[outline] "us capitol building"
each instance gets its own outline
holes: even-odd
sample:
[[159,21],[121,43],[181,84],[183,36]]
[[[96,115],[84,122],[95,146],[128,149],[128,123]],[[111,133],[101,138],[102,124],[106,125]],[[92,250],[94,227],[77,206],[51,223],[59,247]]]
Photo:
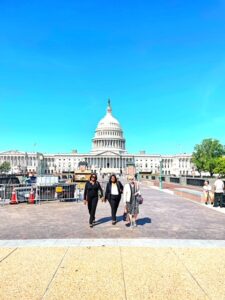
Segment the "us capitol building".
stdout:
[[[43,173],[48,174],[53,174],[65,172],[71,172],[78,169],[79,163],[86,162],[89,168],[99,173],[107,173],[111,172],[116,173],[125,172],[128,165],[135,165],[137,171],[157,173],[159,172],[160,160],[162,165],[162,173],[165,175],[173,175],[177,176],[182,175],[193,175],[193,167],[190,154],[164,155],[160,155],[146,154],[144,150],[137,154],[129,154],[126,150],[126,142],[122,128],[117,119],[113,116],[111,104],[109,99],[106,114],[99,122],[92,142],[92,152],[85,154],[80,154],[75,150],[71,153],[61,154],[42,154],[40,159],[43,159]],[[38,161],[40,158],[40,153],[34,152],[6,151],[8,152],[0,152],[0,164],[7,160],[11,166],[11,172],[17,173],[24,172],[37,172]]]

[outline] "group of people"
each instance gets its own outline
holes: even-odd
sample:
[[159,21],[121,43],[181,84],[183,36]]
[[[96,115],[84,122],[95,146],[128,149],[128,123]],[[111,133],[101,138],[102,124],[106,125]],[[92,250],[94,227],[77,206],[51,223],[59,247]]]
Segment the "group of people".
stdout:
[[126,226],[135,227],[137,226],[137,220],[139,212],[139,205],[138,196],[141,196],[139,185],[133,176],[128,176],[128,183],[123,186],[121,182],[117,178],[114,174],[110,176],[109,181],[106,186],[105,195],[103,194],[103,190],[100,184],[97,179],[97,174],[94,173],[90,175],[90,180],[86,183],[84,191],[84,204],[88,206],[89,216],[90,216],[89,221],[90,228],[92,228],[96,222],[95,217],[97,206],[99,199],[103,199],[104,202],[109,202],[111,209],[112,225],[116,225],[117,221],[117,211],[123,194],[124,210],[124,221],[126,221]]
[[223,207],[224,203],[224,183],[220,177],[221,176],[218,176],[212,187],[209,183],[209,182],[207,179],[204,183],[203,190],[205,202],[206,205],[209,204],[213,205],[215,207],[219,207],[217,206]]

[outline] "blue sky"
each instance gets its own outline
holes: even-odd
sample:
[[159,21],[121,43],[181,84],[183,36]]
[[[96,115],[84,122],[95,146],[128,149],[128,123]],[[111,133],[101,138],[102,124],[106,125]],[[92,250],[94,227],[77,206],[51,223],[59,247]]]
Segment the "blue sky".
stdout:
[[192,152],[194,145],[207,137],[217,138],[225,145],[225,1],[217,0],[181,1],[177,0],[139,1],[126,0],[122,1],[68,1],[42,1],[14,1],[0,0],[0,150],[16,149],[25,151],[66,152],[76,149],[80,152],[89,152],[91,148],[91,140],[98,122],[105,113],[108,97],[111,98],[114,116],[120,120],[127,142],[127,151],[135,153],[143,149],[150,153],[165,153]]

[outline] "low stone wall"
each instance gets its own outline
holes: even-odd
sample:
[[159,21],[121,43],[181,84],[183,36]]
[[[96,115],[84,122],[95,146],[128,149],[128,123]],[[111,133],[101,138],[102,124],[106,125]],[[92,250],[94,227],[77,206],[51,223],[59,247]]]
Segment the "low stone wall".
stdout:
[[[163,176],[162,179],[163,184],[166,183],[168,183],[175,184],[187,187],[188,186],[199,188],[202,188],[205,180],[208,180],[211,186],[213,186],[214,182],[215,182],[216,178],[209,178],[211,179],[205,178],[187,177],[181,177],[167,176]],[[155,181],[159,183],[160,179],[160,176],[156,175],[151,175],[153,176],[149,176],[149,178],[145,178],[141,179],[144,180]],[[225,185],[225,181],[223,178],[224,183]]]
[[189,189],[176,188],[178,189],[174,189],[174,193],[175,195],[183,197],[200,203],[204,203],[204,199],[203,194],[201,191],[197,191]]

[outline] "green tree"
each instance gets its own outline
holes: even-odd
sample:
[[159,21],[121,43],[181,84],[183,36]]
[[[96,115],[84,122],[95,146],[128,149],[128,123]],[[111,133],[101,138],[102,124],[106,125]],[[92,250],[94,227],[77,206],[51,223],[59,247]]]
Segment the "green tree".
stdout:
[[225,148],[218,140],[212,139],[204,139],[201,144],[197,144],[194,149],[194,151],[192,157],[192,161],[195,165],[198,171],[201,173],[202,171],[209,172],[212,177],[214,173],[214,169],[217,167],[218,158],[222,157],[225,153]]
[[225,157],[221,157],[217,159],[217,163],[215,168],[214,169],[214,173],[218,174],[222,176],[225,176]]
[[0,166],[0,171],[1,173],[5,173],[9,172],[11,168],[10,163],[5,161],[6,162],[3,162]]

